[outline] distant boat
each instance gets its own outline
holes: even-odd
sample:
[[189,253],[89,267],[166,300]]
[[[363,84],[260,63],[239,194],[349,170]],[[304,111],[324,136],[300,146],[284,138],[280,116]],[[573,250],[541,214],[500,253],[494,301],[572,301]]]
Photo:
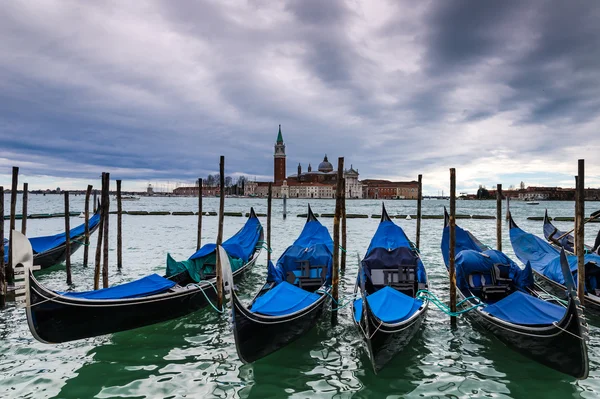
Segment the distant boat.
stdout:
[[409,215],[407,215],[406,218],[406,220],[412,220],[411,216]]
[[528,205],[539,205],[539,202],[534,201],[530,201],[525,203]]
[[139,197],[129,196],[128,196],[121,197],[121,200],[124,201],[136,201],[140,199]]

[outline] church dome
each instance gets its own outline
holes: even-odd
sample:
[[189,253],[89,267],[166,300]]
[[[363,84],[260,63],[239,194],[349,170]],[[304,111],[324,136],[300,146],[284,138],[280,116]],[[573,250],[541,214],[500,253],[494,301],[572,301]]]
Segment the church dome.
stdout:
[[318,171],[323,172],[329,172],[333,171],[333,165],[328,161],[327,156],[326,154],[323,161],[318,166]]

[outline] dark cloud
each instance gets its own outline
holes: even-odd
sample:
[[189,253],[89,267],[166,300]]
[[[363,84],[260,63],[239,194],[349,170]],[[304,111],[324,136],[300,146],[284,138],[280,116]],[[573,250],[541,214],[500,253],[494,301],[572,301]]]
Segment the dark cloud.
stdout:
[[0,164],[24,162],[23,173],[61,177],[96,178],[99,171],[112,169],[132,180],[194,180],[197,176],[217,172],[219,155],[226,155],[228,172],[270,177],[272,170],[272,152],[279,122],[283,125],[289,166],[318,164],[326,152],[332,160],[341,155],[361,171],[361,177],[410,177],[422,172],[434,175],[429,181],[445,181],[449,165],[477,173],[499,168],[497,174],[534,173],[529,167],[556,168],[556,159],[566,162],[598,151],[600,140],[593,133],[600,116],[600,5],[590,2],[453,1],[409,3],[398,2],[320,1],[255,2],[236,5],[209,0],[201,1],[126,3],[52,3],[35,7],[13,2],[0,9],[0,139]]

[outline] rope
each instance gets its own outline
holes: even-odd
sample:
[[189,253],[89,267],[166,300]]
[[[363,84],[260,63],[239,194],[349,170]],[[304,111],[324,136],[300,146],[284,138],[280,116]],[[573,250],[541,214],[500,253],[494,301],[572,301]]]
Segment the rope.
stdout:
[[259,240],[258,242],[257,240],[257,246],[256,244],[255,248],[264,249],[268,251],[268,253],[272,253],[272,249],[267,246],[261,244],[267,244],[267,242],[263,240]]
[[339,248],[342,252],[346,253],[348,251],[340,245],[339,244]]
[[214,305],[208,297],[207,295],[201,287],[200,284],[204,283],[208,283],[213,289],[217,294],[217,290],[216,288],[212,282],[207,280],[201,280],[197,283],[188,284],[188,286],[196,286],[201,291],[205,298],[207,302],[217,313],[222,314],[226,311],[224,307],[220,310]]
[[473,310],[486,304],[481,302],[477,297],[473,296],[466,298],[455,305],[458,307],[464,303],[474,299],[480,302],[468,308],[463,309],[456,312],[452,312],[450,308],[444,303],[434,294],[427,290],[419,290],[416,295],[416,298],[421,299],[425,299],[431,301],[440,310],[450,316],[458,316]]
[[330,293],[326,291],[325,291],[318,290],[314,292],[317,293],[325,294],[330,297],[332,301],[336,304],[336,308],[332,309],[332,311],[337,311],[341,309],[342,309],[348,305],[353,302],[353,298],[349,300],[345,303],[340,306],[340,303],[343,302],[343,298],[342,300],[338,300],[336,301]]

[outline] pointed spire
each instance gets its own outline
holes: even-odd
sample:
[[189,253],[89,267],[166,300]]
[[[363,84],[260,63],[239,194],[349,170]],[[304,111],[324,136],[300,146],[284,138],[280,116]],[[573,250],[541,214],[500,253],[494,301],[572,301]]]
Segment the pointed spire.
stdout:
[[324,162],[328,162],[327,155],[326,153],[324,157]]
[[283,143],[283,141],[281,129],[281,124],[279,124],[279,130],[277,139],[277,143]]

